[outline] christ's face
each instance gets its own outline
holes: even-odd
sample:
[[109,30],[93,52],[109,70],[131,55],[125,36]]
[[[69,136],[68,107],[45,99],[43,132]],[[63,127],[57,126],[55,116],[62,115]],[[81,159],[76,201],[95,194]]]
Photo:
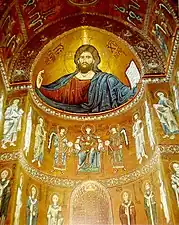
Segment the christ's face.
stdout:
[[94,59],[91,53],[89,52],[83,52],[80,56],[78,62],[78,66],[79,70],[83,73],[87,73],[88,71],[92,70],[94,63]]

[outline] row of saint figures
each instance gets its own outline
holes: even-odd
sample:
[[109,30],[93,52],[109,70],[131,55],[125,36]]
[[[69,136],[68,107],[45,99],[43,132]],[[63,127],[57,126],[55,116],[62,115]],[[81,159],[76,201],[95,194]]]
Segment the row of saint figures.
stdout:
[[[44,150],[46,142],[48,142],[48,150],[54,148],[54,156],[53,169],[66,170],[66,165],[67,159],[73,151],[78,156],[78,171],[93,172],[99,172],[101,165],[101,154],[106,151],[110,156],[114,170],[118,170],[119,168],[126,169],[123,160],[123,149],[129,146],[128,133],[125,128],[121,128],[117,125],[109,127],[109,136],[107,140],[103,140],[96,134],[94,125],[91,124],[82,126],[80,135],[73,142],[68,139],[68,130],[64,127],[58,128],[54,131],[50,133],[50,138],[47,137],[47,132],[45,129],[45,123],[43,118],[39,116],[38,122],[35,128],[35,143],[33,149],[33,154],[32,163],[38,162],[37,163],[39,167],[43,164],[45,152]],[[4,115],[4,121],[2,143],[1,147],[4,149],[11,146],[16,146],[18,134],[22,127],[22,119],[24,112],[20,105],[20,99],[14,99],[11,105],[6,108]],[[161,123],[164,133],[163,138],[175,139],[175,135],[179,133],[179,130],[174,111],[174,106],[171,100],[166,97],[163,92],[158,92],[159,101],[155,104],[153,106]],[[133,124],[131,130],[135,144],[136,154],[136,158],[140,164],[149,157],[146,152],[144,132],[144,122],[140,119],[140,115],[137,111],[133,117]],[[32,132],[32,109],[30,106],[26,121],[26,125],[24,139],[24,152],[27,158],[30,149]],[[155,141],[150,109],[146,100],[144,105],[145,111],[145,123],[146,125],[150,146],[154,151]]]
[[[78,157],[78,163],[77,167],[78,171],[85,172],[100,172],[101,164],[101,157],[103,153],[107,153],[110,157],[114,171],[121,169],[126,170],[124,163],[123,157],[124,153],[124,148],[129,147],[129,142],[127,133],[125,128],[120,129],[119,125],[111,126],[109,130],[109,135],[107,140],[102,140],[100,136],[96,135],[95,129],[94,125],[90,124],[86,124],[81,127],[81,135],[77,136],[75,142],[70,141],[68,137],[68,131],[63,126],[55,131],[51,132],[48,141],[48,146],[49,152],[53,147],[54,151],[53,162],[53,166],[54,170],[66,170],[67,160],[73,153]],[[44,161],[44,155],[46,154],[44,150],[45,146],[45,142],[47,138],[47,132],[45,129],[44,120],[40,117],[37,125],[35,131],[35,142],[33,152],[33,156],[32,163],[36,163],[40,168]],[[135,141],[136,153],[136,157],[140,165],[145,157],[146,160],[149,156],[146,153],[145,147],[144,128],[143,122],[139,119],[139,115],[137,112],[134,116],[134,122],[132,130],[132,134]],[[152,149],[154,149],[154,143],[155,143],[153,135],[152,136]],[[26,156],[28,156],[28,152],[24,149]]]
[[[171,218],[166,191],[161,174],[159,171],[158,175],[159,179],[159,186],[160,200],[156,198],[156,187],[155,189],[150,181],[144,181],[142,185],[143,187],[143,196],[139,199],[143,199],[143,203],[140,201],[136,202],[136,196],[133,196],[131,190],[127,189],[122,190],[119,196],[118,209],[114,206],[113,210],[118,210],[119,214],[119,219],[122,225],[137,225],[140,216],[136,209],[137,208],[136,204],[141,204],[141,214],[143,212],[146,216],[146,224],[154,225],[158,225],[160,220],[159,219],[159,208],[162,208],[165,221],[165,224],[170,224]],[[20,173],[20,177],[18,183],[15,204],[13,225],[18,225],[22,224],[22,216],[26,220],[25,225],[35,225],[40,223],[39,217],[43,218],[46,217],[46,224],[51,225],[61,225],[66,224],[64,220],[64,211],[66,210],[64,206],[64,200],[62,201],[63,196],[57,192],[52,192],[49,197],[49,203],[45,206],[46,210],[43,210],[43,216],[40,210],[41,201],[39,197],[41,191],[36,185],[32,183],[29,187],[29,191],[25,198],[22,197],[25,190],[24,187],[24,175]],[[5,168],[6,169],[1,170],[0,177],[0,224],[5,225],[7,220],[8,215],[8,209],[10,206],[9,202],[14,192],[12,188],[12,181],[10,175],[10,170]],[[99,208],[94,208],[91,210],[98,210],[100,213],[100,206],[97,202],[100,198],[100,195],[104,197],[104,193],[108,192],[105,188],[105,192],[98,193],[97,188],[91,188],[94,186],[90,184],[88,188],[86,185],[86,188],[72,199],[72,194],[69,203],[73,205],[67,208],[71,210],[79,204],[85,200],[89,204],[82,205],[82,209],[86,205],[90,206],[90,197],[86,198],[85,193],[89,196],[91,191],[95,192],[96,198],[96,204],[97,204]],[[175,193],[174,183],[179,187],[178,183],[172,178],[178,176],[177,171],[179,167],[179,163],[177,163],[178,167],[176,172],[176,163],[173,165],[174,171],[171,177],[172,187]],[[69,216],[75,214],[76,209],[73,213],[67,214]],[[109,204],[109,205],[113,204],[113,198]],[[82,215],[82,220],[86,215]],[[107,197],[106,197],[107,200],[112,199]],[[23,209],[23,216],[21,213]],[[109,208],[108,205],[105,207]],[[176,198],[177,202],[179,200]],[[75,215],[74,220],[75,222]]]

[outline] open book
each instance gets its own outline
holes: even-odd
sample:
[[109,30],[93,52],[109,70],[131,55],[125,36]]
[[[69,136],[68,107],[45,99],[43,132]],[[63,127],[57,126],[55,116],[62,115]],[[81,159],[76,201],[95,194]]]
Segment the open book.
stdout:
[[127,67],[126,74],[130,82],[131,86],[131,88],[137,87],[136,86],[140,79],[140,74],[138,69],[134,61],[131,61],[128,68]]

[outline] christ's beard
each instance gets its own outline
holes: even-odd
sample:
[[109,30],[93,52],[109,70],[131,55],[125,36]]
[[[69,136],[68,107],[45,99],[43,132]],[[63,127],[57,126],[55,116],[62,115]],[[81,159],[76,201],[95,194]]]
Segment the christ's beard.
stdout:
[[93,70],[93,63],[90,64],[86,63],[82,63],[84,64],[79,63],[78,66],[79,71],[82,73],[87,73],[92,70]]

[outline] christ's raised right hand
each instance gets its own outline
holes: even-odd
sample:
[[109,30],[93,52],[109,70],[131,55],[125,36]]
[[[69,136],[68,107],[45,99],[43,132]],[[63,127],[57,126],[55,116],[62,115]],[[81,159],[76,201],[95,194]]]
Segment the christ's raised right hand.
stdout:
[[38,74],[37,76],[36,83],[37,88],[40,88],[42,84],[43,80],[42,74],[44,74],[44,70],[41,70]]

